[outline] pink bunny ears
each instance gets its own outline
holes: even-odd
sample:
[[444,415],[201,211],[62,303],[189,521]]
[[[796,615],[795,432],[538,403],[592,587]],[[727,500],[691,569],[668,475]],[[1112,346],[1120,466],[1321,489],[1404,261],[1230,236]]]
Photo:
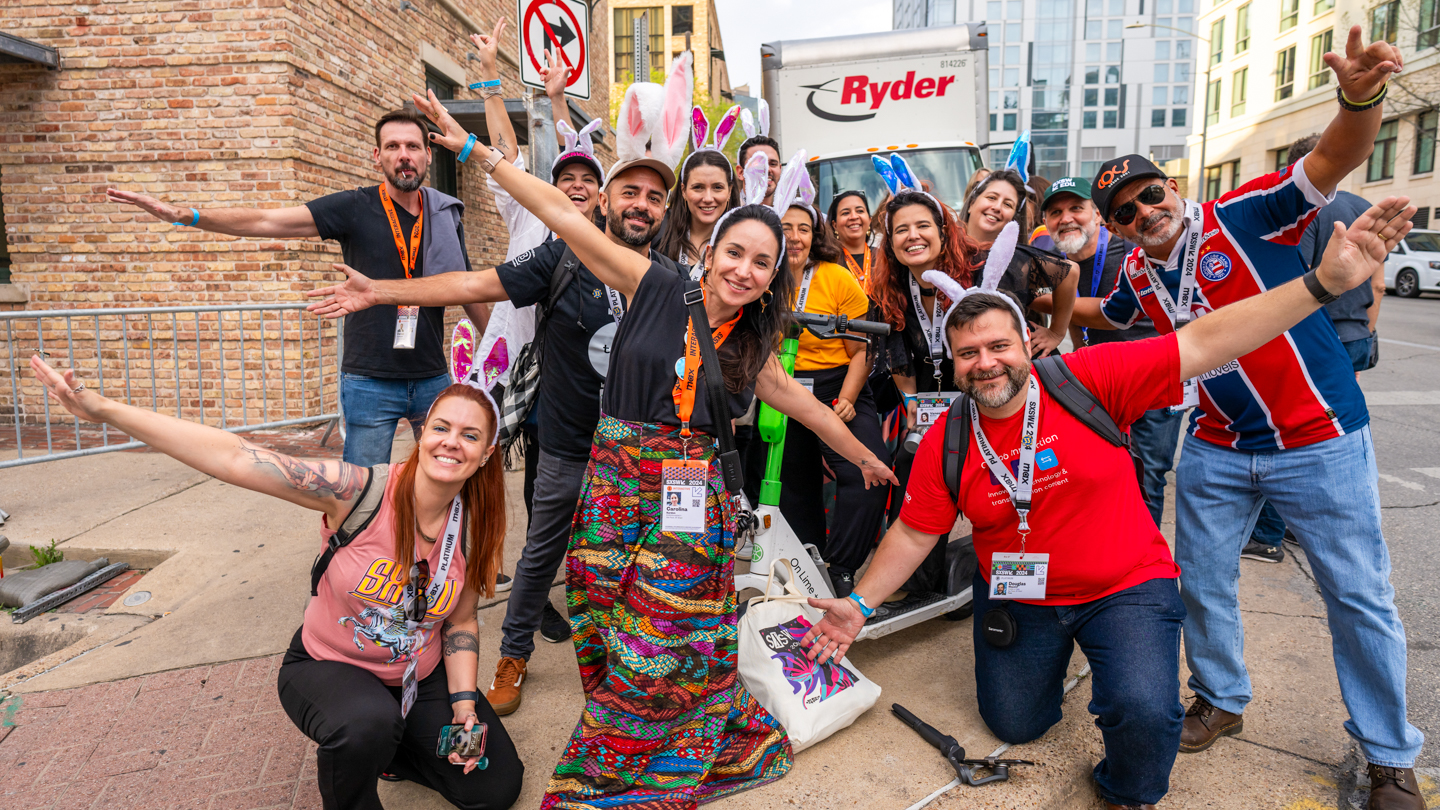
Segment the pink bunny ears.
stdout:
[[740,116],[740,105],[734,105],[724,114],[715,129],[713,140],[707,144],[706,139],[710,131],[710,121],[701,107],[697,105],[692,110],[691,154],[686,158],[686,166],[698,154],[703,151],[722,152],[734,131]]
[[[998,285],[1013,258],[1019,237],[1019,225],[1012,221],[1006,225],[993,244],[982,273],[980,284],[963,290],[959,283],[941,271],[932,269],[924,272],[921,277],[945,293],[952,303],[944,315],[943,322],[948,322],[951,313],[965,297],[979,293],[991,294],[1005,301],[1019,318],[1023,339],[1028,340],[1030,336],[1024,313],[1012,298],[998,292]],[[946,339],[946,354],[950,355],[950,345]]]
[[561,121],[556,123],[557,130],[564,138],[565,148],[552,164],[552,182],[555,181],[563,164],[580,160],[586,161],[595,171],[597,179],[605,176],[599,160],[595,155],[592,134],[601,127],[603,119],[595,118],[577,133],[568,123]]
[[617,161],[611,172],[617,167],[629,168],[628,164],[649,157],[673,169],[678,164],[691,128],[690,115],[693,92],[693,55],[687,50],[674,64],[664,86],[649,82],[635,82],[626,89],[617,117],[616,147]]
[[480,391],[492,407],[496,423],[490,445],[495,446],[499,433],[500,409],[490,393],[497,380],[509,366],[508,348],[504,337],[497,339],[489,355],[480,367],[474,366],[474,351],[478,344],[478,338],[474,325],[467,319],[461,319],[452,330],[450,369],[450,375],[453,383],[461,383]]

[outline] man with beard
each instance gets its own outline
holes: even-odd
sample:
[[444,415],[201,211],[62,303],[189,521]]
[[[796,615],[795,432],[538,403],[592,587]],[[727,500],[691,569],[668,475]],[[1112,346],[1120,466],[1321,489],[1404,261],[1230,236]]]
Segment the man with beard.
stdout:
[[[1243,729],[1243,711],[1253,695],[1243,656],[1243,631],[1238,602],[1239,559],[1265,500],[1270,502],[1301,541],[1325,602],[1338,680],[1349,717],[1344,725],[1369,761],[1370,810],[1410,810],[1423,807],[1412,768],[1424,737],[1406,718],[1406,637],[1394,603],[1388,550],[1381,529],[1376,462],[1366,406],[1348,356],[1329,317],[1316,312],[1263,346],[1196,380],[1187,380],[1186,404],[1197,406],[1177,471],[1176,557],[1182,570],[1182,593],[1188,613],[1183,633],[1195,699],[1187,711],[1180,751],[1194,754]],[[1258,178],[1203,206],[1179,197],[1176,184],[1145,159],[1133,154],[1101,165],[1094,199],[1112,232],[1141,245],[1127,260],[1121,282],[1101,306],[1076,307],[1076,322],[1089,327],[1127,327],[1146,313],[1161,332],[1192,329],[1208,320],[1207,312],[1305,276],[1308,268],[1295,247],[1319,210],[1334,199],[1336,185],[1369,156],[1382,119],[1386,82],[1402,66],[1399,50],[1381,40],[1362,48],[1359,25],[1350,30],[1346,56],[1324,54],[1337,79],[1341,109],[1309,155],[1284,170]]]
[[[518,709],[543,605],[566,551],[600,409],[600,398],[613,340],[628,302],[579,263],[562,240],[551,240],[495,268],[462,276],[401,280],[372,280],[349,268],[345,284],[310,292],[311,297],[328,297],[310,309],[332,318],[380,305],[436,306],[509,300],[518,308],[548,301],[553,274],[566,262],[573,262],[573,279],[560,294],[545,321],[537,401],[539,456],[525,552],[517,568],[511,599],[514,615],[507,609],[500,659],[486,699],[500,716]],[[676,179],[672,168],[656,158],[643,157],[613,166],[598,200],[608,238],[679,272],[672,262],[649,247],[663,217],[667,191]]]
[[[1058,251],[1079,265],[1080,274],[1076,299],[1090,298],[1096,304],[1115,287],[1120,267],[1136,246],[1122,238],[1110,235],[1102,226],[1101,218],[1092,200],[1092,188],[1089,180],[1080,176],[1058,179],[1046,189],[1042,202],[1044,224]],[[1156,526],[1160,524],[1163,511],[1166,476],[1173,466],[1183,414],[1167,407],[1148,411],[1131,426],[1132,449],[1144,465],[1142,491]],[[1118,330],[1089,330],[1074,326],[1069,329],[1075,347],[1140,340],[1158,335],[1150,319],[1142,317],[1130,328]]]
[[[375,124],[374,164],[386,180],[379,186],[358,188],[327,195],[300,206],[267,209],[231,208],[198,210],[168,204],[149,196],[111,188],[107,190],[109,200],[133,205],[164,221],[235,236],[276,239],[316,237],[340,241],[344,263],[374,278],[402,279],[471,269],[465,246],[462,201],[423,185],[431,160],[425,120],[412,109],[402,109],[385,114]],[[388,462],[398,420],[405,417],[417,435],[434,398],[450,383],[444,351],[444,308],[436,306],[405,310],[390,305],[346,319],[340,393],[346,423],[344,461],[364,467]],[[484,329],[489,310],[481,304],[467,304],[464,310],[479,329]]]
[[[951,308],[943,321],[957,388],[967,395],[926,434],[917,453],[899,521],[891,527],[850,599],[808,600],[827,614],[802,640],[809,657],[822,661],[845,654],[873,608],[904,581],[962,512],[971,522],[980,569],[975,578],[975,676],[980,713],[995,736],[1015,745],[1036,739],[1061,719],[1063,685],[1076,643],[1087,658],[1094,674],[1089,707],[1104,738],[1105,756],[1093,772],[1100,795],[1109,808],[1151,808],[1166,794],[1184,717],[1178,690],[1180,630],[1186,612],[1175,582],[1180,572],[1143,502],[1126,448],[1109,442],[1051,393],[1053,389],[1031,373],[1030,351],[1017,302],[1001,293],[973,289]],[[1097,345],[1063,356],[1070,373],[1122,430],[1152,409],[1180,402],[1184,380],[1207,373],[1261,347],[1320,309],[1322,299],[1368,280],[1374,268],[1410,229],[1408,198],[1389,198],[1331,237],[1322,266],[1304,281],[1297,279],[1216,311],[1179,331],[1143,341]],[[946,426],[953,418],[964,421],[948,441]],[[954,494],[944,472],[948,464],[955,473]]]

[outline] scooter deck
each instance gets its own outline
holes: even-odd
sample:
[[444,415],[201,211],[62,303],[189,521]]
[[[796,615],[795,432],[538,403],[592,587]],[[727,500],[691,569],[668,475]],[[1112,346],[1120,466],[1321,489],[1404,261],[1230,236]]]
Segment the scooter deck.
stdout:
[[878,622],[872,621],[868,622],[857,636],[856,641],[879,638],[963,607],[972,601],[972,588],[968,587],[953,596],[936,595],[931,599],[922,602],[907,612]]

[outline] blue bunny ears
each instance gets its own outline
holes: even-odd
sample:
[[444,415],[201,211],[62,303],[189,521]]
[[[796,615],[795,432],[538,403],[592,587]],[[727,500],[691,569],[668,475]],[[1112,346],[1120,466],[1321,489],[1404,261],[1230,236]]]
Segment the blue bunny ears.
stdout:
[[1023,182],[1028,183],[1030,178],[1028,172],[1029,159],[1031,150],[1031,132],[1026,130],[1014,143],[1004,169],[1017,171]]
[[888,160],[880,155],[872,155],[872,164],[879,175],[886,184],[892,195],[907,189],[923,192],[923,189],[912,173],[907,163],[901,155],[897,153],[890,155]]

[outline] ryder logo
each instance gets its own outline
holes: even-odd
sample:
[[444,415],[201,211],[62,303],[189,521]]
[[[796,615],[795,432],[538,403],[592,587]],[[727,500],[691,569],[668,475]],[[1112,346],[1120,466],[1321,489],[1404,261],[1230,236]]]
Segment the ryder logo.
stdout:
[[[908,71],[903,79],[873,82],[867,75],[855,75],[832,79],[816,85],[802,86],[811,91],[807,99],[807,107],[811,113],[822,119],[839,122],[856,122],[873,119],[884,102],[945,97],[947,91],[956,80],[955,75],[916,78],[916,71]],[[841,106],[846,108],[842,113],[823,109],[816,101],[818,93],[839,93]],[[832,86],[838,81],[842,83],[839,91]]]

